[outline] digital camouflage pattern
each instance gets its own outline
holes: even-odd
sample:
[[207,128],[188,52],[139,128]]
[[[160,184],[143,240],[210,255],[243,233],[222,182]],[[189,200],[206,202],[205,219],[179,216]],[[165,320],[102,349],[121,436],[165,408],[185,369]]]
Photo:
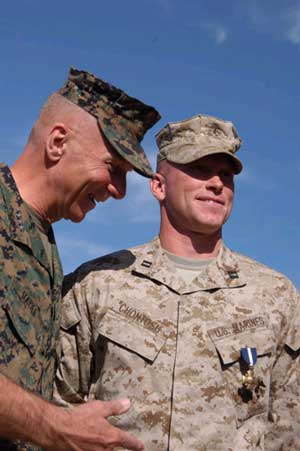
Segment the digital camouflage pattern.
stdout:
[[[257,262],[223,247],[217,259],[199,271],[199,275],[187,286],[160,247],[159,239],[147,244],[100,258],[83,265],[65,279],[62,325],[62,358],[56,381],[55,398],[64,405],[75,404],[94,399],[108,400],[127,397],[132,400],[132,408],[122,416],[111,418],[111,422],[143,440],[147,451],[244,451],[248,450],[295,451],[300,449],[299,368],[300,329],[299,318],[299,300],[292,284],[282,275]],[[246,371],[240,356],[240,349],[247,346],[256,348],[258,356],[254,371],[258,383],[250,390],[245,389],[243,381]]]
[[[9,168],[5,164],[0,164],[0,255],[0,372],[16,382],[22,387],[39,394],[48,399],[52,398],[54,374],[59,332],[61,288],[62,282],[62,270],[56,246],[53,237],[53,267],[50,267],[39,232],[26,207],[18,191]],[[14,445],[0,438],[0,450],[18,450],[37,449],[36,447],[19,443]]]
[[59,93],[94,116],[95,116],[102,131],[109,142],[119,155],[131,164],[136,171],[145,176],[152,177],[152,169],[140,143],[148,129],[152,127],[160,118],[159,114],[154,108],[143,103],[139,100],[129,96],[126,93],[92,74],[87,72],[71,68],[67,82],[59,91]]
[[236,173],[240,173],[243,167],[241,161],[237,158],[235,154],[240,147],[242,142],[232,122],[222,120],[212,116],[202,115],[198,115],[182,121],[168,123],[156,136],[156,139],[159,150],[157,157],[157,163],[164,159],[171,162],[181,164],[186,164],[197,160],[208,155],[220,153],[224,153],[230,156],[234,164]]

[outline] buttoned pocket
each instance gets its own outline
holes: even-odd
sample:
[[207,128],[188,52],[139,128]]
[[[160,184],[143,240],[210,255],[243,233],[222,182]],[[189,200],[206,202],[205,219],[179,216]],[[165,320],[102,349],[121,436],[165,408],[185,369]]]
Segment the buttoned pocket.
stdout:
[[165,341],[164,337],[128,319],[119,313],[111,309],[105,313],[105,314],[97,328],[97,333],[111,342],[122,348],[143,358],[152,363],[154,362],[162,347]]
[[[220,361],[220,369],[226,385],[227,395],[232,401],[235,407],[237,424],[238,428],[247,419],[260,414],[267,414],[268,410],[271,372],[273,361],[274,341],[270,330],[266,328],[253,329],[253,330],[227,336],[217,337],[213,334],[209,334],[213,342]],[[249,366],[241,356],[241,349],[246,347],[254,348],[257,355],[257,360],[253,368],[253,372],[250,376],[249,380],[250,384],[245,383],[248,374]],[[224,330],[229,330],[225,325]]]
[[35,320],[36,312],[31,310],[31,303],[27,303],[27,293],[25,289],[20,292],[16,290],[11,280],[7,280],[8,286],[7,288],[9,293],[7,296],[7,302],[3,302],[3,308],[6,313],[11,326],[6,330],[7,342],[6,348],[4,351],[15,354],[20,352],[22,348],[18,349],[18,345],[22,343],[28,350],[31,356],[35,353],[38,344],[38,340],[36,328],[36,322]]

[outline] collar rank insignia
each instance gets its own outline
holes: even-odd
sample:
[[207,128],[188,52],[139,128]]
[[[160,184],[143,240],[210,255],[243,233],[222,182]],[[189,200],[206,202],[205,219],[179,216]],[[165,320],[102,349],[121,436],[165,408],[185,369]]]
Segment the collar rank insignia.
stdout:
[[143,263],[142,261],[141,266],[143,266],[147,268],[151,267],[152,266],[152,262],[151,262],[147,260],[143,260]]

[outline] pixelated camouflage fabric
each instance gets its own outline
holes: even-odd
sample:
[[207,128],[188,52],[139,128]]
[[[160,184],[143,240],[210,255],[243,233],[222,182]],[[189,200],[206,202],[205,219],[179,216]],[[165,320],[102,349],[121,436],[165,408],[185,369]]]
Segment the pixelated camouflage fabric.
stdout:
[[[113,423],[143,440],[147,451],[244,451],[249,450],[284,451],[299,450],[300,421],[299,408],[299,299],[294,287],[284,276],[257,262],[223,247],[217,259],[199,271],[199,275],[189,284],[185,283],[160,246],[159,239],[147,244],[99,258],[84,265],[65,279],[62,321],[62,359],[56,380],[55,398],[64,405],[72,405],[94,399],[107,400],[126,397],[131,398],[132,406],[128,413],[111,419]],[[246,370],[241,359],[241,347],[254,347],[257,351],[257,362],[254,369],[257,382],[252,389],[244,389],[243,378]]]
[[[61,289],[63,274],[55,243],[53,238],[53,267],[50,267],[40,235],[35,224],[32,220],[16,186],[9,168],[5,164],[0,164],[0,214],[1,218],[0,235],[0,348],[0,372],[15,381],[24,388],[39,394],[47,399],[51,399],[53,390],[53,382],[59,331]],[[0,449],[26,449],[24,444],[19,446],[5,444],[0,440]]]
[[237,158],[236,154],[242,143],[232,122],[226,121],[212,116],[202,115],[198,115],[185,120],[169,123],[156,134],[156,140],[159,150],[157,157],[157,163],[164,159],[174,163],[185,164],[195,161],[206,156],[221,153],[228,155],[234,163],[235,173],[240,173],[243,167],[241,161]]
[[121,90],[89,73],[71,68],[67,82],[59,91],[59,93],[97,118],[100,127],[106,138],[119,155],[131,164],[136,171],[145,176],[151,177],[153,171],[140,142],[143,138],[146,131],[154,125],[160,118],[159,113],[152,107],[145,104],[139,100],[131,97]]

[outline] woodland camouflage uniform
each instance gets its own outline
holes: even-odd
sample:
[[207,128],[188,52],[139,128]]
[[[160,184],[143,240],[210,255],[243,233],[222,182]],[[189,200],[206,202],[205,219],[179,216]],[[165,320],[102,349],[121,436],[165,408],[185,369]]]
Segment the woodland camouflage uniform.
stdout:
[[[48,399],[52,398],[56,356],[58,345],[60,314],[60,303],[62,280],[62,271],[52,230],[49,230],[53,244],[52,254],[53,265],[50,265],[39,232],[22,199],[9,169],[6,165],[0,165],[0,172],[0,270],[0,372],[24,387]],[[57,92],[67,99],[96,117],[100,129],[115,151],[133,166],[136,171],[147,177],[151,176],[152,170],[140,142],[147,130],[161,117],[156,110],[106,82],[87,72],[71,68],[66,84]],[[36,447],[23,444],[13,445],[0,440],[0,450],[36,449]]]
[[[3,163],[0,167],[0,256],[0,356],[0,372],[16,382],[21,386],[41,395],[46,399],[52,399],[54,375],[59,332],[61,287],[63,276],[60,262],[52,231],[49,232],[52,243],[52,252],[53,266],[49,263],[40,234],[26,206],[21,198],[10,171]],[[28,449],[21,446],[17,448],[6,445],[0,440],[0,449]]]

